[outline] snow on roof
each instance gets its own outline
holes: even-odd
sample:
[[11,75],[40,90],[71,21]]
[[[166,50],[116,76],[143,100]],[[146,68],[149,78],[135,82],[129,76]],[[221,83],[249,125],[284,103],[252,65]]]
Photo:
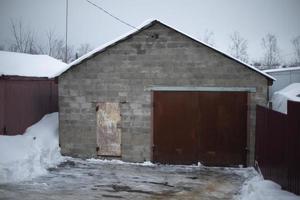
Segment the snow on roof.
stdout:
[[288,100],[300,102],[300,83],[295,83],[291,84],[281,90],[278,91],[273,94],[272,101],[273,105],[273,109],[283,113],[287,113],[287,102]]
[[0,51],[0,76],[5,75],[33,77],[44,77],[53,78],[59,72],[65,70],[68,66],[67,64],[60,61],[47,55],[34,55],[22,53],[10,52],[4,51]]
[[276,72],[289,71],[300,70],[300,66],[296,67],[292,67],[282,68],[273,69],[263,70],[264,72],[269,73]]
[[144,28],[148,27],[149,26],[157,20],[149,19],[143,23],[135,29],[133,29],[123,35],[120,36],[98,47],[87,53],[70,63],[66,69],[61,71],[58,74],[57,72],[57,76],[61,75],[63,73],[73,66],[78,64],[87,59],[91,57],[96,53],[103,51],[108,47],[113,45],[118,42],[125,39],[129,36],[139,31]]
[[66,69],[57,74],[57,76],[58,76],[66,71],[73,66],[78,64],[87,59],[91,57],[95,54],[100,52],[120,41],[124,40],[131,35],[140,31],[143,29],[148,27],[153,24],[157,22],[162,24],[184,35],[185,35],[195,41],[201,43],[210,48],[236,61],[253,70],[272,80],[276,80],[275,78],[268,74],[248,64],[229,55],[215,48],[208,44],[197,39],[196,38],[176,29],[165,24],[155,19],[149,19],[143,23],[135,29],[133,29],[125,34],[119,37],[100,46],[96,48],[90,52],[82,56],[70,63]]

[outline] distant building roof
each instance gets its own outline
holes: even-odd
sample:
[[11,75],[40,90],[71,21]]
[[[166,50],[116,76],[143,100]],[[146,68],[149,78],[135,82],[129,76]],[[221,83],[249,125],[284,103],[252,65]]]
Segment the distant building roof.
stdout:
[[70,63],[66,69],[62,71],[58,74],[56,75],[60,75],[73,66],[80,64],[83,61],[92,57],[96,54],[103,51],[108,48],[120,42],[125,40],[131,36],[139,32],[155,23],[159,23],[172,29],[190,38],[195,41],[200,43],[230,58],[255,71],[259,73],[267,78],[272,80],[276,80],[275,78],[268,74],[252,66],[225,53],[215,48],[210,45],[203,42],[185,33],[167,25],[159,21],[154,19],[151,19],[146,21],[136,28],[121,36],[98,47],[93,50],[90,52],[80,57],[74,61]]
[[300,83],[293,83],[282,89],[274,93],[273,98],[272,96],[273,109],[283,113],[287,113],[287,102],[288,100],[300,102]]
[[10,52],[4,51],[0,51],[0,75],[22,76],[31,77],[46,77],[51,78],[55,77],[57,73],[61,71],[66,69],[68,65],[65,63],[58,60],[47,55],[34,55],[22,53]]
[[263,70],[265,73],[280,72],[287,71],[300,70],[300,66],[296,67],[292,67],[282,68],[273,69]]

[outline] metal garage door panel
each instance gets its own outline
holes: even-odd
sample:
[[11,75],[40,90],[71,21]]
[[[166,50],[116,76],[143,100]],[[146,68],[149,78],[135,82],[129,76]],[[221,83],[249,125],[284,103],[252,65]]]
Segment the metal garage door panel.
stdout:
[[199,125],[199,159],[204,165],[225,166],[246,164],[246,154],[245,150],[246,146],[247,108],[247,93],[239,92],[199,92],[199,114],[200,118]]
[[247,92],[154,92],[153,145],[153,158],[154,162],[173,164],[187,164],[196,163],[199,161],[206,165],[223,166],[228,166],[246,164],[246,147],[247,113]]
[[185,92],[154,92],[154,129],[153,144],[154,142],[153,157],[154,161],[159,163],[178,164],[191,164],[197,162],[197,135],[198,130],[197,121],[197,93]]

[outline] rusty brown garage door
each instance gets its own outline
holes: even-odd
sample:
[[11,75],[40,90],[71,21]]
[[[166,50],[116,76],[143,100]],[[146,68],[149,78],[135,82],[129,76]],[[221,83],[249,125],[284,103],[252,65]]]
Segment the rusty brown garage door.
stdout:
[[246,165],[246,154],[247,110],[247,92],[178,92],[156,91],[154,94],[153,127],[153,162],[169,164],[193,164],[199,161],[205,165],[224,166]]

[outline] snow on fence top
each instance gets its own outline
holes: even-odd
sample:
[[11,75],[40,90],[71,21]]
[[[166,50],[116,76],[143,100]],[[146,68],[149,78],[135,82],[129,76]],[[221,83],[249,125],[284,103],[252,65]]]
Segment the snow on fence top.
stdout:
[[273,109],[280,112],[285,113],[287,113],[287,102],[288,100],[300,102],[300,83],[295,83],[291,84],[281,90],[278,91],[274,93],[272,99]]
[[29,77],[44,77],[53,78],[60,72],[66,69],[68,65],[58,60],[47,55],[34,55],[22,53],[10,52],[4,51],[0,51],[0,75],[24,76]]
[[267,73],[278,72],[289,71],[300,70],[300,66],[296,67],[294,67],[280,68],[274,69],[262,70]]
[[91,57],[95,54],[103,51],[107,48],[123,40],[125,40],[130,36],[148,27],[154,23],[157,22],[162,24],[184,35],[185,35],[193,40],[202,44],[236,61],[253,70],[272,80],[276,80],[275,78],[268,74],[248,64],[229,55],[217,49],[206,43],[201,41],[195,37],[187,34],[174,28],[167,25],[155,19],[149,19],[141,24],[141,25],[121,36],[98,47],[86,54],[80,57],[69,64],[67,68],[58,73],[57,76],[58,76],[66,71],[73,66],[79,64],[83,61]]

